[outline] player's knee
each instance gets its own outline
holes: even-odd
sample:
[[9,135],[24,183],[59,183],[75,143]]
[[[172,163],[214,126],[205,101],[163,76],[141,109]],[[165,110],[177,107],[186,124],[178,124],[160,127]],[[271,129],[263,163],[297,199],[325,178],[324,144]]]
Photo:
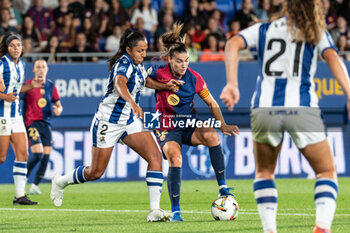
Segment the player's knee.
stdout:
[[205,132],[203,136],[203,144],[206,146],[211,147],[216,146],[220,143],[219,138],[219,137],[216,131],[208,131],[210,132]]
[[169,166],[174,167],[174,166],[177,167],[182,167],[182,157],[180,156],[172,156],[168,158]]

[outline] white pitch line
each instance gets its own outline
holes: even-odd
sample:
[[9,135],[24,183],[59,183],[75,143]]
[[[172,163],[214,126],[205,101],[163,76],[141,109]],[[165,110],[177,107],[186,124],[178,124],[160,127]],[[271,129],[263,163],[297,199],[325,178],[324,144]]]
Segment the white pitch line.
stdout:
[[[60,212],[103,212],[122,213],[147,213],[150,211],[146,210],[122,210],[100,209],[42,209],[26,208],[20,209],[22,208],[0,208],[0,211],[31,211],[35,212],[38,211],[46,212],[44,211],[53,212],[55,211]],[[313,216],[316,214],[298,213],[279,213],[276,215],[285,216]],[[201,214],[207,214],[211,213],[210,211],[206,211],[186,210],[181,211],[184,213]],[[238,213],[240,214],[247,215],[259,215],[258,211],[252,212],[247,212],[242,210]],[[350,214],[336,214],[336,216],[343,216],[347,217],[350,216]],[[300,209],[298,210],[302,210],[304,209]],[[309,209],[305,209],[303,210],[307,210]],[[295,209],[290,209],[293,210]]]

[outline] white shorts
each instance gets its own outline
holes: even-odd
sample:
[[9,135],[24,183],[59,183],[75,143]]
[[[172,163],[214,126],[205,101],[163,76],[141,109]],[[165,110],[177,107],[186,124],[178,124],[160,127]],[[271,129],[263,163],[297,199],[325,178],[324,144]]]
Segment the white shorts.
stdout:
[[22,132],[26,133],[26,130],[23,119],[20,115],[20,117],[12,118],[8,118],[0,117],[0,136],[8,136],[12,134],[13,133],[22,133]]
[[296,146],[300,149],[304,148],[308,145],[320,142],[326,139],[325,128],[321,116],[321,111],[317,108],[278,108],[272,107],[274,108],[260,108],[252,109],[251,114],[251,127],[254,141],[261,143],[267,143],[275,147],[282,143],[284,130],[288,132]]
[[147,131],[147,129],[144,129],[143,124],[140,119],[134,119],[133,123],[126,125],[122,125],[111,123],[110,122],[97,119],[95,116],[92,122],[90,130],[92,137],[93,146],[99,148],[105,148],[112,147],[118,142],[122,143],[122,139],[131,134],[136,133]]

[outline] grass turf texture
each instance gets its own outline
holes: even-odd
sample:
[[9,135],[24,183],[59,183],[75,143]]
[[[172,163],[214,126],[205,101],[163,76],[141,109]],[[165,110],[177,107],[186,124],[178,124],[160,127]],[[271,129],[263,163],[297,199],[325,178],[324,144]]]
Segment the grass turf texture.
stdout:
[[[240,212],[237,220],[225,222],[213,220],[210,211],[211,203],[218,195],[216,181],[182,181],[181,204],[185,223],[147,223],[146,218],[148,211],[148,194],[145,182],[91,183],[66,187],[63,204],[59,209],[54,207],[49,197],[50,187],[48,183],[39,185],[44,195],[29,197],[34,201],[39,201],[40,206],[12,206],[14,185],[0,185],[0,232],[132,232],[234,232],[245,233],[262,232],[261,225],[252,190],[252,180],[229,180],[228,185],[236,187],[234,192],[240,206]],[[277,224],[279,233],[287,233],[294,232],[301,233],[312,232],[314,221],[313,189],[315,181],[303,179],[278,179],[276,183],[278,191],[278,209]],[[339,178],[338,207],[332,228],[333,233],[350,232],[350,178]],[[169,211],[170,205],[166,183],[164,183],[161,204],[161,208]]]

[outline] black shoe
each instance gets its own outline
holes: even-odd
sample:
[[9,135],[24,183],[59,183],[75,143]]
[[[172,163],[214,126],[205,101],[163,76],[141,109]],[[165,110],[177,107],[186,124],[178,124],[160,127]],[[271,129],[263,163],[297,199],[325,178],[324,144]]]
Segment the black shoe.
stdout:
[[33,202],[26,197],[28,196],[24,196],[17,198],[15,197],[13,201],[13,205],[38,205],[38,202]]

